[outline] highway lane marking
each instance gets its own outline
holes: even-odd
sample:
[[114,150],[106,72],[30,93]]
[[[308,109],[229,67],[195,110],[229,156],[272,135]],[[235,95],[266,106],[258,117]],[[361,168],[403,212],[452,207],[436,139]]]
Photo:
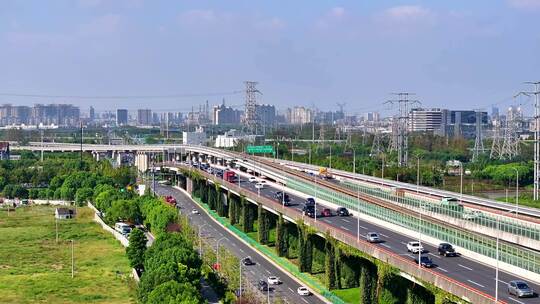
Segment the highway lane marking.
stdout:
[[241,248],[238,249],[242,252],[246,252]]
[[441,257],[430,252],[431,253],[427,253],[430,255],[439,259],[441,259]]
[[401,242],[401,244],[406,245],[406,243],[405,242]]
[[345,230],[350,231],[349,229],[343,226],[341,226],[339,227]]
[[447,270],[441,267],[438,267],[436,268],[444,272],[449,272]]
[[465,266],[461,264],[459,264],[457,265],[468,270],[473,271],[473,269],[469,267]]
[[363,226],[359,225],[359,227],[365,230],[368,230],[368,228]]
[[271,272],[266,269],[264,270],[269,274],[271,274]]
[[480,287],[485,288],[485,286],[469,279],[467,281],[471,283]]
[[346,219],[341,219],[344,221],[350,223],[350,221]]
[[392,247],[383,243],[380,244],[380,245],[387,248],[391,249]]
[[303,298],[301,298],[304,302],[309,304],[309,302]]
[[293,293],[294,293],[294,290],[292,288],[288,287],[289,290]]
[[[499,279],[498,281],[502,283],[507,285],[508,283]],[[497,280],[495,277],[494,280]]]
[[386,238],[390,238],[390,237],[382,233],[380,233],[380,235]]
[[232,242],[231,241],[232,246],[236,247],[237,246],[236,243]]
[[521,304],[525,304],[525,303],[511,297],[509,297],[507,298]]

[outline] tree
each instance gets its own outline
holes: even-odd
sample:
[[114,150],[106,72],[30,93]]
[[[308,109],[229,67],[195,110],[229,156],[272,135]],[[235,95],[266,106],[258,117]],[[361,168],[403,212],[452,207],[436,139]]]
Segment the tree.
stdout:
[[172,280],[161,284],[151,291],[146,302],[147,303],[182,304],[195,304],[202,303],[199,290],[190,284],[184,283],[179,283]]
[[144,255],[147,249],[146,245],[148,240],[143,231],[137,228],[131,232],[129,239],[129,245],[126,249],[126,253],[128,258],[130,262],[130,266],[136,269],[137,271],[142,272],[144,268]]
[[133,200],[120,199],[113,202],[110,208],[106,212],[106,220],[111,223],[118,220],[122,220],[127,221],[133,223],[138,223],[142,222],[142,216],[137,201]]
[[93,196],[93,189],[92,189],[88,187],[84,188],[81,188],[77,189],[75,196],[75,199],[76,203],[81,204],[86,203],[86,202],[91,200]]

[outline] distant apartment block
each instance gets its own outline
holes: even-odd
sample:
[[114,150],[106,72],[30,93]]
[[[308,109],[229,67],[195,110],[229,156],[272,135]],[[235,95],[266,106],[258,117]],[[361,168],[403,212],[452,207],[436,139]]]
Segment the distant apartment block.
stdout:
[[128,124],[128,110],[126,109],[117,109],[116,112],[116,125],[119,126],[124,126]]
[[235,109],[231,107],[225,106],[224,102],[218,106],[214,106],[212,120],[214,125],[235,125],[240,124],[242,113],[242,111]]
[[474,138],[476,133],[476,126],[477,116],[481,120],[480,123],[483,128],[487,126],[488,122],[488,117],[487,112],[481,112],[478,114],[472,110],[459,110],[437,109],[424,109],[419,108],[415,109],[412,109],[409,113],[408,127],[410,131],[421,132],[432,132],[441,136],[458,137],[463,137],[467,139]]
[[258,120],[259,121],[261,125],[268,126],[274,125],[276,121],[276,110],[274,105],[264,104],[260,104],[256,106],[256,112]]
[[137,125],[141,126],[145,126],[152,125],[153,121],[152,111],[149,109],[140,109],[138,110],[137,111]]
[[287,111],[286,115],[287,117],[287,121],[291,124],[304,124],[309,123],[312,121],[313,113],[311,109],[303,107],[295,107],[293,108],[288,108]]
[[48,104],[50,105],[37,104],[31,107],[27,106],[14,106],[10,104],[5,104],[0,106],[0,125],[4,126],[9,125],[41,125],[53,125],[65,127],[68,126],[74,126],[78,124],[80,120],[80,109],[70,104]]

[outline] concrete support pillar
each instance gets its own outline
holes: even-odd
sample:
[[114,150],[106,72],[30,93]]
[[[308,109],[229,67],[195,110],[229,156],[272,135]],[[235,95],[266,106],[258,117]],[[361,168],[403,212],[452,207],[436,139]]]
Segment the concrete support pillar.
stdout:
[[191,178],[187,177],[186,178],[186,191],[191,195],[192,195],[193,189],[193,180]]

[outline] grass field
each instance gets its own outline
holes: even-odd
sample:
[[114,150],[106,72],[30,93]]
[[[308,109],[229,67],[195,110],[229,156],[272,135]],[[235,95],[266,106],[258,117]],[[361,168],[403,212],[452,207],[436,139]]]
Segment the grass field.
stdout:
[[[49,206],[22,207],[9,214],[0,208],[0,238],[2,242],[0,248],[0,302],[5,303],[135,303],[134,283],[130,278],[130,269],[125,250],[113,236],[103,231],[99,225],[92,221],[93,212],[87,207],[78,209],[79,213],[75,220],[59,220],[59,243],[55,242],[55,231],[54,208]],[[71,279],[71,238],[74,242],[75,276]]]

